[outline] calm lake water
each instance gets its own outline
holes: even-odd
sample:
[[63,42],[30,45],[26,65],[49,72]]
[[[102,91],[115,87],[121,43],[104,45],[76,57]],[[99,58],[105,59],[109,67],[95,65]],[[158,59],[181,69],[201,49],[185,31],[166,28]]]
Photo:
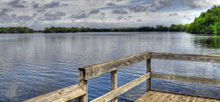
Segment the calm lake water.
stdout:
[[[195,35],[189,34],[182,32],[123,32],[117,32],[113,33],[85,33],[63,34],[14,34],[10,35],[0,34],[0,102],[18,102],[49,92],[78,83],[79,77],[78,68],[85,66],[115,59],[147,51],[182,53],[209,54],[220,54],[220,37]],[[152,60],[152,72],[180,75],[194,76],[212,78],[220,78],[220,64],[212,63],[189,62],[185,61],[157,60]],[[209,96],[211,97],[220,98],[220,86],[213,85],[182,82],[153,79],[152,82],[152,88],[168,91],[182,93],[189,93],[197,95]],[[89,100],[96,98],[110,91],[110,73],[98,77],[90,80],[89,81]],[[145,61],[119,70],[118,75],[118,85],[120,86],[139,77],[146,72]],[[119,102],[131,102],[133,101],[145,93],[145,83],[143,83],[119,97]]]

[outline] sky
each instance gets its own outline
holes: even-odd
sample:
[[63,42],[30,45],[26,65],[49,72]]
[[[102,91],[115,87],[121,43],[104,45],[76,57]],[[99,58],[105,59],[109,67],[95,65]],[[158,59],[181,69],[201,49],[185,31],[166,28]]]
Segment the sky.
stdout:
[[70,27],[85,27],[100,28],[133,27],[148,26],[163,25],[168,26],[172,24],[187,24],[193,22],[194,18],[199,16],[201,12],[203,12],[210,8],[214,5],[220,5],[220,0],[0,0],[0,27],[15,26],[22,26],[29,27],[35,29],[43,29],[46,27],[54,26]]

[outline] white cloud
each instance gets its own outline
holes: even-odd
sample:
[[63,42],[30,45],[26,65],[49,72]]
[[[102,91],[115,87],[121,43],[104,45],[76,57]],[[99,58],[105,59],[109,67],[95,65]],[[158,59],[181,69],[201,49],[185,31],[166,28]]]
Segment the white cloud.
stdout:
[[220,1],[218,0],[183,0],[183,5],[184,5],[194,8],[199,8],[210,7],[214,5],[219,5],[220,3]]
[[[146,25],[151,26],[162,24],[163,25],[169,25],[172,23],[180,24],[184,24],[189,23],[193,21],[194,17],[199,16],[200,13],[215,4],[220,4],[220,0],[152,0],[152,3],[146,3],[145,0],[0,0],[0,26],[25,26],[32,27],[37,29],[41,29],[45,27],[52,26],[74,26],[97,27],[124,27],[131,26],[133,27]],[[175,5],[181,5],[176,7],[182,8],[187,7],[191,7],[191,9],[187,9],[176,11],[171,7]],[[178,2],[180,4],[174,4]],[[176,13],[179,15],[174,15]],[[173,14],[173,16],[168,15]]]

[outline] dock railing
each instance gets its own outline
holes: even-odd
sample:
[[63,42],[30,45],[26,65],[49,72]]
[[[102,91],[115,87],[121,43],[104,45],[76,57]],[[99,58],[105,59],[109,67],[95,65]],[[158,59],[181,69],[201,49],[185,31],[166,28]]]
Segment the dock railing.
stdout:
[[[62,89],[43,95],[34,98],[26,101],[24,102],[67,102],[65,101],[76,99],[77,102],[88,102],[88,80],[107,73],[111,73],[111,85],[112,91],[109,92],[91,101],[92,102],[107,102],[112,100],[112,102],[116,102],[118,101],[117,97],[131,89],[136,86],[146,81],[146,87],[147,91],[151,91],[151,78],[158,78],[168,80],[175,80],[179,81],[199,83],[220,85],[220,79],[208,78],[197,77],[191,76],[186,76],[172,75],[166,74],[152,73],[151,70],[151,59],[175,60],[188,61],[209,62],[216,63],[220,63],[220,56],[218,55],[210,55],[188,54],[180,54],[168,53],[148,52],[138,54],[134,55],[111,61],[93,65],[81,68],[79,68],[80,76],[80,85],[75,85]],[[144,61],[146,61],[146,74],[122,86],[118,87],[117,84],[117,71],[123,67],[138,63]]]

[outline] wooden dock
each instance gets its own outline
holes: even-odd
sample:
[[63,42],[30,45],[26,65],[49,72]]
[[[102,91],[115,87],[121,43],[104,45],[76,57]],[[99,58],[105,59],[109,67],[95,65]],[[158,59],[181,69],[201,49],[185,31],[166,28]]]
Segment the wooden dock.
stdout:
[[171,93],[163,92],[154,91],[150,91],[148,92],[144,95],[135,101],[136,102],[220,102],[220,100],[213,99],[200,97],[193,96],[187,95],[183,95]]
[[[215,63],[220,63],[220,55],[210,55],[188,54],[181,54],[169,53],[147,52],[138,54],[111,61],[93,65],[81,68],[79,68],[80,76],[80,85],[74,85],[52,92],[24,101],[25,102],[65,102],[71,100],[76,99],[77,102],[88,102],[88,80],[99,76],[107,73],[111,73],[111,85],[112,91],[109,92],[97,98],[90,101],[91,102],[107,102],[111,101],[114,102],[118,102],[117,97],[131,89],[136,86],[146,81],[146,88],[147,93],[140,98],[135,101],[138,102],[192,102],[220,102],[220,96],[217,100],[212,97],[206,97],[187,95],[182,95],[174,93],[163,92],[157,91],[153,91],[151,88],[151,79],[154,78],[168,80],[174,80],[184,82],[188,82],[206,84],[220,85],[220,79],[208,78],[203,77],[187,76],[174,75],[157,73],[151,73],[151,59],[171,60],[190,61],[206,62]],[[123,67],[138,63],[146,60],[146,73],[138,78],[122,86],[118,87],[117,80],[117,71]]]

